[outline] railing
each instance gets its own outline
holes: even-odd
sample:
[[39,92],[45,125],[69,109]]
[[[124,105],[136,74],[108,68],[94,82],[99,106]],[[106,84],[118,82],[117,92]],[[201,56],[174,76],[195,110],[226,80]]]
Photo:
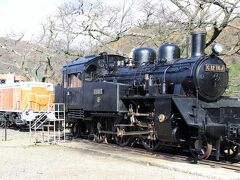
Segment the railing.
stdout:
[[[47,113],[41,113],[39,117],[34,121],[33,125],[31,125],[31,120],[30,122],[30,123],[29,123],[31,127],[29,128],[34,129],[32,128],[37,129],[43,125],[47,120],[48,119],[47,116],[50,112],[45,112]],[[44,116],[45,118],[43,121]]]
[[[32,123],[30,120],[29,125],[30,140],[31,138],[32,140],[32,129],[34,129],[34,133],[35,141],[33,142],[37,143],[37,133],[40,128],[41,128],[42,137],[42,141],[40,142],[45,142],[44,136],[45,138],[44,131],[45,133],[45,128],[47,128],[47,133],[48,133],[47,137],[48,137],[47,141],[49,144],[50,140],[53,140],[53,142],[61,141],[61,133],[63,136],[62,140],[65,141],[65,104],[63,103],[52,103],[54,104],[49,104],[46,112],[41,112],[39,117]],[[56,137],[56,135],[56,122],[58,122],[58,132]],[[50,130],[53,129],[53,136],[50,136]],[[63,130],[60,129],[60,125],[62,125]],[[57,136],[57,140],[56,138]]]
[[[34,110],[35,111],[49,111],[49,108],[52,103],[50,102],[51,96],[53,99],[54,94],[45,95],[41,94],[32,93],[28,93],[24,98],[21,104],[20,105],[19,109],[23,106],[26,101],[26,99],[28,99],[27,104],[27,105],[24,109],[24,111]],[[42,105],[38,102],[39,98],[40,97],[47,97],[48,99],[48,103],[43,105]],[[31,101],[29,96],[35,96],[36,101]],[[35,106],[35,108],[33,108],[33,103]],[[43,106],[43,108],[42,109],[39,107]],[[43,109],[46,108],[48,109]],[[38,105],[38,109],[37,107]]]
[[[56,121],[54,121],[54,142],[56,142],[55,129],[56,131],[55,126],[56,128],[55,124],[57,120],[58,123],[62,122],[63,126],[63,141],[65,141],[65,133],[66,129],[65,124],[65,104],[63,103],[54,103],[54,111],[56,119]],[[58,127],[58,141],[59,141],[62,139],[60,138],[61,134],[60,127]]]

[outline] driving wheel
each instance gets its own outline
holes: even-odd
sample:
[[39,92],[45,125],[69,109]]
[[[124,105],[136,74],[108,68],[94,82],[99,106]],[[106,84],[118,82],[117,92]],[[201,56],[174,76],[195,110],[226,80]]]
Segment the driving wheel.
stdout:
[[118,145],[124,147],[122,146],[126,146],[130,145],[132,137],[130,136],[124,135],[125,130],[123,129],[125,128],[117,128],[117,135],[115,137],[115,141]]
[[71,131],[72,134],[74,138],[80,137],[79,136],[80,132],[79,131],[79,124],[78,123],[74,123],[72,126]]
[[105,137],[104,136],[101,132],[100,134],[101,125],[98,121],[97,126],[97,127],[94,132],[94,141],[98,143],[102,143],[103,142]]
[[234,158],[238,155],[239,151],[239,146],[234,144],[230,142],[225,142],[227,143],[222,143],[220,149],[221,154],[225,157],[228,158],[232,159],[233,158]]
[[160,142],[156,139],[152,139],[146,138],[147,139],[142,139],[142,144],[146,150],[151,151],[156,151],[160,149],[161,147],[161,146]]
[[200,160],[202,159],[206,159],[211,155],[212,149],[212,145],[210,141],[208,140],[206,136],[202,135],[202,136],[192,141],[192,143],[190,145],[190,151],[193,157]]

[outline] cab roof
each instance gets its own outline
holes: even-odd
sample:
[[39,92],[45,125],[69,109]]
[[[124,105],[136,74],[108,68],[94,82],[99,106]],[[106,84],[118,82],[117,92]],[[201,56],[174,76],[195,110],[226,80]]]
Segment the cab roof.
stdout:
[[[95,55],[97,54],[94,55],[86,56],[82,58],[78,58],[72,61],[64,66],[63,67],[62,72],[66,70],[70,73],[79,72],[81,72],[88,68],[89,64],[90,66],[91,64],[99,59],[103,58],[102,54],[99,54]],[[109,57],[107,58],[110,58],[115,57],[119,59],[120,58],[124,58],[126,57],[114,54],[107,54],[105,55]]]

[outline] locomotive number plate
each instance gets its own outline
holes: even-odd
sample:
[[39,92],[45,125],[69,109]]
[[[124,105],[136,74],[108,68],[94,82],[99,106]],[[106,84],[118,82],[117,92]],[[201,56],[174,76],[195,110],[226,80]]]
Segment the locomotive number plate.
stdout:
[[103,89],[94,89],[94,95],[102,95],[103,93]]
[[225,65],[213,64],[205,64],[205,71],[210,72],[225,72]]

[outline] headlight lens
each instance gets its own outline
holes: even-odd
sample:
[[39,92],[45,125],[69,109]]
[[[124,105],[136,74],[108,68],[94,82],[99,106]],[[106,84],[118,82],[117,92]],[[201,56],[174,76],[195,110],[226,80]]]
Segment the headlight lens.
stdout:
[[216,43],[212,46],[212,50],[214,54],[219,55],[223,52],[223,48],[221,44],[220,43]]

